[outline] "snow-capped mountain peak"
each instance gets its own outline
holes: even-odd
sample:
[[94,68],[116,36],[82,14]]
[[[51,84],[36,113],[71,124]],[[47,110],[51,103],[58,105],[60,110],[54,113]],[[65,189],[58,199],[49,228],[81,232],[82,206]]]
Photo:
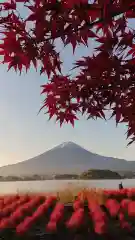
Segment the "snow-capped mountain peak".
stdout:
[[59,148],[67,147],[68,145],[68,147],[72,145],[76,145],[74,143],[69,141],[70,142],[63,142],[63,143],[59,145]]

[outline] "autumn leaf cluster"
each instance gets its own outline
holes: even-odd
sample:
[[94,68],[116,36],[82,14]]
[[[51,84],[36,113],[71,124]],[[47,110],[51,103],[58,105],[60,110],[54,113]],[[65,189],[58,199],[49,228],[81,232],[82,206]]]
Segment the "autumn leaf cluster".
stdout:
[[[116,124],[124,122],[127,126],[127,135],[131,140],[129,144],[135,141],[135,40],[135,31],[130,27],[129,20],[135,18],[135,0],[45,0],[11,0],[0,4],[0,30],[1,34],[0,49],[0,54],[3,58],[2,62],[8,64],[8,70],[12,68],[21,72],[25,69],[28,70],[33,63],[35,68],[39,70],[41,74],[47,74],[48,78],[48,82],[42,86],[42,93],[45,97],[42,109],[46,108],[50,118],[55,116],[57,121],[70,123],[74,126],[74,121],[77,120],[78,113],[86,114],[88,118],[96,119],[99,118],[106,118],[106,111],[110,111],[116,120]],[[71,44],[74,52],[77,46],[83,45],[88,47],[88,43],[94,39],[98,46],[95,48],[92,56],[84,57],[74,63],[74,69],[76,69],[76,76],[72,78],[68,75],[62,75],[62,61],[55,43],[58,38],[65,46]],[[28,11],[27,17],[23,18],[18,8],[19,3]]]

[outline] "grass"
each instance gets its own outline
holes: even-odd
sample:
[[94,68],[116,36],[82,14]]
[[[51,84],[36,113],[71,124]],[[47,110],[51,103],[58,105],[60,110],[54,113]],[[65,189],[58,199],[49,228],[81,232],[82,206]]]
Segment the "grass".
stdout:
[[60,201],[60,202],[67,203],[73,202],[75,198],[78,194],[78,193],[84,189],[85,188],[73,185],[71,185],[66,187],[65,186],[64,190],[60,190],[55,193],[54,193]]
[[98,203],[99,204],[104,204],[106,200],[106,198],[104,194],[103,189],[89,188],[88,188],[81,186],[76,186],[76,184],[68,184],[67,187],[64,188],[64,190],[60,190],[55,193],[52,194],[55,195],[56,195],[60,201],[60,202],[67,203],[72,203],[75,199],[76,196],[79,196],[79,200],[80,199],[83,201],[87,200],[85,199],[90,199],[90,200]]
[[[99,204],[104,204],[106,200],[103,190],[104,189],[90,188],[86,188],[86,187],[82,185],[82,186],[77,185],[72,183],[68,183],[63,190],[59,190],[59,189],[54,192],[41,192],[23,191],[17,191],[16,195],[23,195],[27,194],[30,196],[35,195],[53,196],[51,195],[57,196],[58,200],[63,203],[73,203],[75,199],[76,195],[77,197],[78,195],[80,200],[85,201],[86,199],[90,199],[90,200],[98,203]],[[0,197],[7,196],[7,197],[15,195],[16,194],[2,194]]]

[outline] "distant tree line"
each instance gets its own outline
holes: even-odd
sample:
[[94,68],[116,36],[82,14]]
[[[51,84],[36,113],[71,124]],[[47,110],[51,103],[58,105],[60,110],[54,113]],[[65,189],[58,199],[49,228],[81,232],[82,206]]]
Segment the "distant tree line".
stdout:
[[[85,171],[80,174],[64,174],[40,175],[36,174],[24,176],[0,176],[0,181],[28,181],[45,180],[53,180],[51,179],[61,180],[68,179],[66,180],[75,179],[80,179],[84,180],[91,179],[117,179],[126,178],[126,174],[121,174],[113,171],[107,170],[90,169],[86,171]],[[132,177],[134,177],[133,173],[132,172]]]

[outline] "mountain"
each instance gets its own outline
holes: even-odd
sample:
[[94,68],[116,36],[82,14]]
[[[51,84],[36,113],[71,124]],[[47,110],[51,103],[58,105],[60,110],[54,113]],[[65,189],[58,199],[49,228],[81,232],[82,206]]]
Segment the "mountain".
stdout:
[[40,174],[38,175],[45,174],[63,174],[61,173],[70,174],[76,174],[80,173],[89,169],[106,169],[114,171],[135,171],[135,161],[127,161],[122,159],[118,159],[110,157],[101,156],[97,154],[91,152],[76,144],[72,142],[65,142],[40,155],[25,161],[10,165],[1,167],[0,170],[0,176],[17,175],[15,176],[25,175]]

